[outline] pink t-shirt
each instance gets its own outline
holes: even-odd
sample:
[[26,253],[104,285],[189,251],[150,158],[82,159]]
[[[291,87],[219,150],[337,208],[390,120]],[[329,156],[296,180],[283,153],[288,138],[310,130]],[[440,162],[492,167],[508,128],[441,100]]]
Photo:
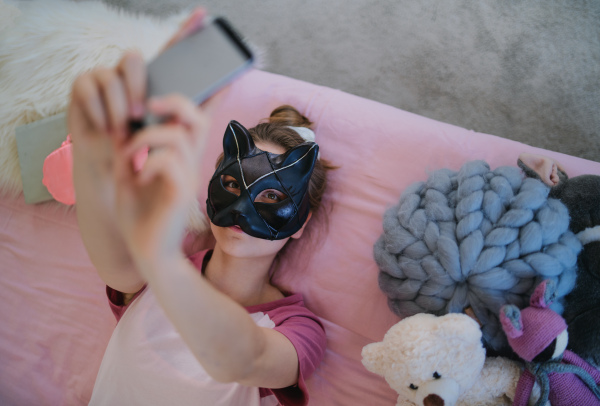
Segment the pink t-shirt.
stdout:
[[[224,384],[215,381],[206,373],[185,344],[158,304],[150,288],[142,289],[127,306],[123,306],[123,295],[107,286],[109,303],[118,323],[106,350],[94,388],[90,405],[114,404],[115,399],[120,404],[126,400],[135,404],[218,405],[304,405],[309,401],[305,381],[314,371],[322,360],[326,344],[324,329],[317,317],[305,307],[301,294],[293,294],[272,302],[245,308],[259,326],[274,329],[286,336],[295,347],[299,362],[299,380],[297,385],[281,389],[251,388],[234,383]],[[208,259],[207,251],[202,251],[189,257],[190,261],[201,271]]]

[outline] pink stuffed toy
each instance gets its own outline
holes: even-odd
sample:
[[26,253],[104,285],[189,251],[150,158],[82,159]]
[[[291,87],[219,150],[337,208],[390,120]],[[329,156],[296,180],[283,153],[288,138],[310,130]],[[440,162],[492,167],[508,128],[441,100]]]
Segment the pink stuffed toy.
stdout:
[[536,380],[541,388],[541,395],[535,406],[544,406],[548,400],[552,406],[583,405],[589,406],[600,405],[600,371],[594,368],[574,353],[566,349],[568,340],[567,325],[562,317],[548,308],[554,297],[555,286],[553,281],[548,280],[541,283],[535,290],[530,300],[530,306],[520,311],[515,305],[506,305],[501,308],[500,320],[511,347],[527,364],[518,384],[513,405],[526,406]]
[[42,181],[54,199],[67,205],[71,205],[75,204],[75,196],[72,178],[72,167],[71,144],[70,133],[62,144],[61,147],[49,154],[44,161],[43,170],[43,177]]
[[[72,143],[70,133],[61,146],[46,157],[43,167],[43,177],[42,181],[55,200],[67,205],[75,205],[75,194],[72,175],[72,169],[73,165],[72,158]],[[133,158],[135,170],[140,170],[145,162],[148,154],[148,149],[146,148],[139,151]]]

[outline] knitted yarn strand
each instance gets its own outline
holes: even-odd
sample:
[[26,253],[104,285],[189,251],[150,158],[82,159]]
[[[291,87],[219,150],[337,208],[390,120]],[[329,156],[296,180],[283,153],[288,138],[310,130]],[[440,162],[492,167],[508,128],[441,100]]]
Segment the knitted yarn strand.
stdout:
[[440,315],[452,312],[462,312],[470,306],[482,325],[483,339],[487,346],[497,350],[508,347],[498,317],[499,308],[505,304],[513,304],[519,307],[525,306],[536,285],[544,279],[553,279],[557,286],[557,298],[552,307],[557,313],[562,314],[561,298],[571,291],[575,284],[577,255],[582,245],[570,230],[568,209],[558,200],[548,198],[549,188],[541,182],[530,178],[524,179],[517,167],[500,167],[492,172],[485,161],[470,161],[457,172],[445,168],[434,172],[427,181],[414,183],[405,190],[398,204],[385,212],[383,220],[384,232],[374,246],[374,257],[380,269],[379,286],[387,296],[391,310],[403,318],[422,312]]

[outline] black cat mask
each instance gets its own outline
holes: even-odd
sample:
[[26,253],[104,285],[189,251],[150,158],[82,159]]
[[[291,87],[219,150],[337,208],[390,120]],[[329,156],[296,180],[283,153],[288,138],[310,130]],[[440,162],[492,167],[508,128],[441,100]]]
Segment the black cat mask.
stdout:
[[[277,240],[289,237],[298,231],[304,225],[310,210],[308,192],[308,186],[318,154],[318,145],[313,142],[304,142],[282,154],[275,154],[264,151],[256,147],[250,134],[246,128],[233,119],[228,125],[223,138],[224,158],[213,175],[209,184],[207,204],[207,211],[212,223],[220,227],[229,227],[237,225],[245,232],[254,237],[271,240]],[[263,198],[267,190],[273,190],[272,194],[279,197],[268,203]]]

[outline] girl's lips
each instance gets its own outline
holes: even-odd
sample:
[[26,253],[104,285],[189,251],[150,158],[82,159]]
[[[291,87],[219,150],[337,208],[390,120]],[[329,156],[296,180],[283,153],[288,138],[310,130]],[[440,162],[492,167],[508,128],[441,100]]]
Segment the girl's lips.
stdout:
[[234,226],[228,227],[231,229],[235,232],[240,233],[244,233],[240,226],[236,225]]

